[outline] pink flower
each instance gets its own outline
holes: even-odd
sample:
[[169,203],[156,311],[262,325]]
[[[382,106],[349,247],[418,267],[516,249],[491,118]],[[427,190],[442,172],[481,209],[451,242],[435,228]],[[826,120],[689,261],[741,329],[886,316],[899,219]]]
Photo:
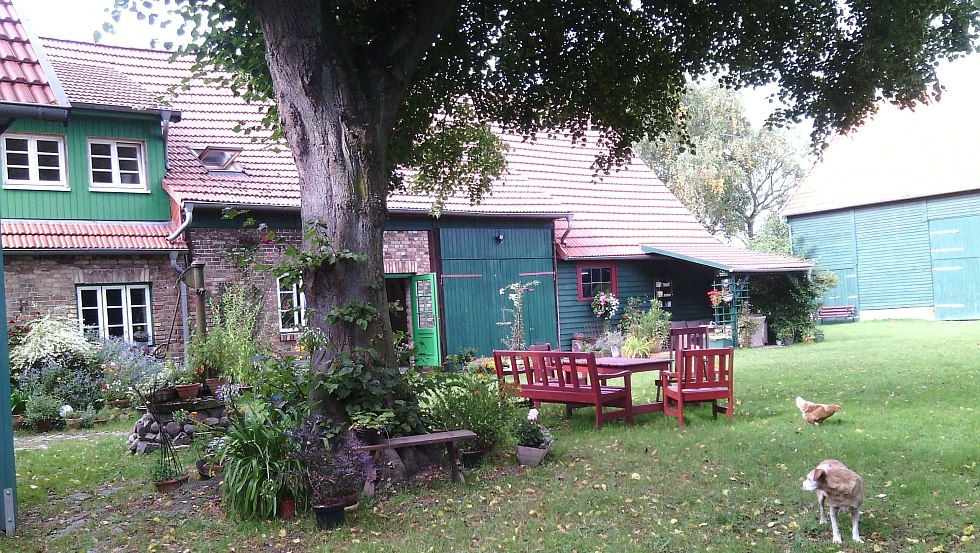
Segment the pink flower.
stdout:
[[533,408],[529,410],[527,417],[528,420],[535,421],[537,420],[539,415],[539,411]]

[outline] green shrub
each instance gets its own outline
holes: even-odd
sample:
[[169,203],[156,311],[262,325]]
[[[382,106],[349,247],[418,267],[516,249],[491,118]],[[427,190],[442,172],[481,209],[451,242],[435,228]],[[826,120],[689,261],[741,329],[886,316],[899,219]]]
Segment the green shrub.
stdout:
[[462,371],[448,375],[442,386],[437,387],[428,393],[423,404],[432,422],[439,427],[446,430],[468,429],[477,434],[477,438],[461,442],[463,450],[492,450],[499,442],[512,417],[513,404],[501,390],[495,376]]
[[106,400],[130,398],[138,403],[137,390],[147,396],[164,378],[165,366],[163,362],[118,338],[109,338],[101,342],[95,357],[95,363],[103,373],[103,393]]
[[97,367],[93,368],[89,360],[76,357],[63,357],[40,366],[28,367],[20,376],[18,387],[31,395],[44,395],[56,397],[61,401],[79,410],[90,404],[100,402],[103,396],[101,371]]
[[12,415],[16,415],[23,414],[26,409],[26,405],[29,395],[25,390],[16,388],[11,391],[11,411]]
[[213,298],[208,302],[211,313],[211,326],[203,337],[195,337],[188,345],[187,354],[189,367],[203,369],[207,377],[215,377],[221,374],[231,376],[235,381],[251,383],[255,377],[253,358],[258,352],[257,340],[262,302],[260,293],[254,286],[237,284],[228,286],[218,295],[217,300]]
[[[640,311],[638,305],[631,305],[633,302],[628,303],[629,310],[625,332],[628,338],[632,337],[640,341],[648,343],[650,352],[656,352],[664,350],[669,344],[671,314],[662,308],[660,302],[655,299],[650,301],[650,308],[645,311]],[[643,348],[637,348],[632,351],[637,351]]]
[[39,421],[50,421],[56,423],[62,420],[60,411],[64,403],[61,399],[48,395],[33,395],[27,401],[25,415],[26,423],[36,429]]
[[38,368],[54,362],[70,366],[86,365],[94,349],[93,344],[87,341],[79,329],[76,322],[53,316],[43,316],[30,324],[30,329],[22,337],[20,343],[11,348],[9,357],[11,374],[15,376],[30,368]]

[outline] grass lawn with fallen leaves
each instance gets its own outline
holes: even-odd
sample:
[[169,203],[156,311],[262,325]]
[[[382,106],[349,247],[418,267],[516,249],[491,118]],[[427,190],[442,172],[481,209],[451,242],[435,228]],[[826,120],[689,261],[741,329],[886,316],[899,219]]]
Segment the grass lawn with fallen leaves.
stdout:
[[[980,417],[975,409],[980,381],[980,322],[881,321],[823,326],[826,342],[737,351],[735,365],[736,418],[732,425],[722,416],[714,422],[707,407],[691,410],[684,430],[661,414],[640,415],[632,428],[619,421],[595,431],[590,409],[580,410],[568,420],[559,406],[545,406],[542,419],[558,439],[544,464],[527,470],[518,466],[511,447],[505,447],[481,469],[467,469],[468,485],[452,486],[443,470],[374,500],[363,500],[344,528],[331,532],[318,531],[311,513],[301,514],[295,521],[237,522],[223,516],[215,483],[193,480],[176,492],[160,495],[147,480],[149,458],[123,456],[124,436],[50,442],[47,449],[16,452],[21,519],[18,535],[0,538],[0,551],[201,551],[332,551],[355,552],[492,551],[811,552],[842,551],[925,552],[980,551],[974,532],[980,501],[977,461],[980,456]],[[815,494],[799,489],[807,472],[825,458],[838,458],[863,476],[867,493],[860,522],[864,545],[850,542],[850,517],[840,514],[844,546],[832,545],[829,525],[819,526]],[[842,404],[843,409],[819,427],[804,423],[793,401],[798,394],[811,401]],[[634,396],[653,395],[652,374],[639,374],[634,379]]]

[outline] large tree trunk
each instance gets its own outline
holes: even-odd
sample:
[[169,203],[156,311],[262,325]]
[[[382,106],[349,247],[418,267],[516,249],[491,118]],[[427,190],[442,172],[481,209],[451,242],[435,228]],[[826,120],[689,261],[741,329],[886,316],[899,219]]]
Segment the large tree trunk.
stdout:
[[[348,251],[365,256],[361,260],[344,259],[307,268],[303,272],[308,309],[313,313],[306,323],[319,330],[326,345],[312,351],[313,368],[329,372],[341,356],[349,356],[368,371],[381,364],[390,367],[396,362],[384,286],[383,243],[388,185],[387,148],[399,109],[426,49],[436,40],[437,32],[455,17],[458,0],[424,0],[389,4],[389,17],[365,21],[364,35],[349,39],[359,44],[347,44],[332,10],[333,4],[324,0],[249,0],[261,24],[266,46],[266,55],[283,128],[299,172],[302,221],[307,232],[303,251],[315,255],[325,247],[337,252]],[[367,326],[328,318],[339,310],[369,314]],[[344,417],[343,406],[327,402],[321,410]]]
[[[328,372],[339,355],[346,352],[369,369],[378,363],[366,351],[373,347],[382,362],[391,366],[394,359],[384,282],[383,257],[383,235],[386,217],[387,176],[385,172],[385,144],[380,144],[371,137],[388,137],[377,129],[386,114],[371,112],[349,61],[342,60],[336,48],[327,47],[321,35],[320,21],[311,2],[306,9],[274,0],[257,0],[253,3],[261,21],[267,45],[267,57],[282,123],[299,173],[302,219],[306,233],[303,246],[305,252],[314,254],[324,248],[365,255],[361,260],[344,259],[305,269],[303,275],[308,309],[312,312],[306,324],[319,330],[328,346],[311,351],[313,368]],[[375,311],[365,329],[352,322],[326,323],[325,316],[334,310],[359,304]],[[344,416],[342,406],[327,403],[321,406],[327,413]]]

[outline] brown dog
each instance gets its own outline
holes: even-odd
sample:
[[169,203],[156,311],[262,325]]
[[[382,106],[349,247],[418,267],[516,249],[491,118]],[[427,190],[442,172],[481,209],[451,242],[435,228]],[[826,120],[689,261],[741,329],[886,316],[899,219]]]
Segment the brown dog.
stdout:
[[864,498],[863,480],[857,473],[847,468],[844,464],[837,460],[830,459],[822,462],[812,471],[808,475],[802,486],[803,491],[816,491],[820,513],[820,524],[825,523],[824,508],[824,501],[828,503],[834,543],[842,543],[836,512],[840,508],[845,508],[849,510],[852,518],[852,538],[854,542],[862,543],[859,533],[859,510]]

